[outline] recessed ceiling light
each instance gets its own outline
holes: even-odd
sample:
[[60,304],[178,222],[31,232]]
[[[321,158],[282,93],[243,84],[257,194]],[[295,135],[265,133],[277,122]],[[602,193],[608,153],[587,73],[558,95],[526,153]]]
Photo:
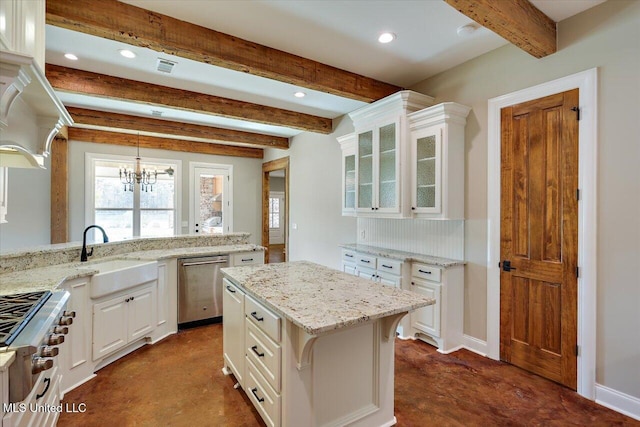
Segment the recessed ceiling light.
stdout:
[[385,32],[381,34],[380,35],[378,39],[379,42],[385,44],[395,40],[396,36],[394,33],[389,32]]
[[119,50],[120,53],[123,57],[131,59],[136,57],[136,54],[133,52],[129,50],[125,49],[123,49]]
[[64,55],[66,59],[73,60],[78,60],[78,57],[75,55],[71,53],[67,53]]
[[298,98],[302,98],[306,96],[306,93],[305,93],[301,91],[298,91],[294,93],[294,96]]

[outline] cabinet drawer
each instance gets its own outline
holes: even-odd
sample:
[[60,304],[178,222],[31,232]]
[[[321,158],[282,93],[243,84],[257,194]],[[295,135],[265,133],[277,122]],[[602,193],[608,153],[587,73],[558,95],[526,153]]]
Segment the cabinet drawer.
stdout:
[[281,359],[281,347],[273,341],[252,322],[246,321],[246,347],[245,349],[246,357],[253,362],[255,366],[270,384],[276,392],[280,391],[281,384],[280,383],[281,377],[280,373]]
[[377,270],[380,272],[391,274],[399,276],[402,274],[402,261],[385,258],[377,258]]
[[356,261],[357,265],[363,267],[372,269],[376,269],[376,257],[362,254],[356,254]]
[[259,265],[264,263],[264,252],[258,251],[253,252],[241,253],[231,254],[231,266],[255,265]]
[[351,263],[355,263],[357,255],[355,251],[346,249],[342,249],[342,260],[345,262]]
[[441,282],[441,269],[439,268],[422,264],[412,264],[412,275],[413,277],[431,281],[434,282]]
[[278,344],[280,341],[280,317],[268,309],[248,295],[246,295],[245,304],[245,315],[273,340]]
[[281,397],[271,388],[255,366],[250,360],[247,360],[247,378],[245,391],[248,396],[268,427],[275,427],[280,425],[281,407]]

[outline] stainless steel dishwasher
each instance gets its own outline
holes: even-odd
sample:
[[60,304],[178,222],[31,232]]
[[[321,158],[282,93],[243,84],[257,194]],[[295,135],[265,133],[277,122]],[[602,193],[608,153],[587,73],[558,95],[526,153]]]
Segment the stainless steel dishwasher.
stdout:
[[221,322],[223,313],[222,302],[223,277],[220,269],[229,265],[227,255],[219,256],[184,258],[178,259],[178,324],[184,327],[207,323]]

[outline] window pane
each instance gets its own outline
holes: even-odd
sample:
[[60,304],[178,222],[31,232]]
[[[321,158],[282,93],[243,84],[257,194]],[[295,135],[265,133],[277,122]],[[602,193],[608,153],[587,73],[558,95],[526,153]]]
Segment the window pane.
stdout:
[[[104,228],[110,241],[117,241],[133,237],[133,210],[96,210],[95,215],[95,223]],[[98,241],[101,237],[101,234],[97,234]]]
[[124,191],[126,185],[121,182],[119,174],[121,167],[131,167],[133,164],[120,163],[105,161],[97,161],[95,168],[95,205],[96,209],[105,208],[133,208],[133,193],[129,191]]
[[148,192],[141,191],[140,196],[140,205],[141,209],[150,209],[157,208],[174,209],[174,178],[166,175],[158,175],[156,183],[148,188]]
[[174,235],[174,210],[165,210],[160,211],[152,210],[144,210],[140,212],[141,216],[141,237],[160,236],[170,236]]

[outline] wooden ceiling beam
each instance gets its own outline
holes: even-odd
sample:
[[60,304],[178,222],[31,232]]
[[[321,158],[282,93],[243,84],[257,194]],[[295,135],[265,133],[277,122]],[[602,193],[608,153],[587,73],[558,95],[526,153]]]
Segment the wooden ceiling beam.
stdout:
[[115,132],[91,129],[77,128],[69,128],[69,139],[79,141],[106,144],[137,147],[139,142],[140,148],[156,149],[204,154],[253,158],[263,159],[263,149],[257,148],[189,141],[177,139]]
[[375,101],[398,91],[402,88],[330,66],[276,49],[271,48],[164,15],[113,0],[46,0],[46,23],[52,25],[173,55],[233,70],[251,74],[311,89],[365,102]]
[[289,138],[207,126],[166,120],[107,112],[71,107],[66,107],[73,119],[76,126],[88,125],[105,128],[110,128],[150,132],[178,137],[189,137],[200,138],[215,141],[248,144],[254,146],[284,149],[289,148]]
[[544,57],[557,52],[557,44],[556,23],[533,5],[527,0],[444,0],[448,4],[486,28],[491,30],[516,46],[537,58]]
[[69,68],[46,63],[45,68],[47,78],[53,87],[58,90],[95,96],[130,101],[152,105],[161,106],[229,118],[297,129],[305,131],[327,134],[332,132],[332,123],[331,119],[245,102],[163,86]]

